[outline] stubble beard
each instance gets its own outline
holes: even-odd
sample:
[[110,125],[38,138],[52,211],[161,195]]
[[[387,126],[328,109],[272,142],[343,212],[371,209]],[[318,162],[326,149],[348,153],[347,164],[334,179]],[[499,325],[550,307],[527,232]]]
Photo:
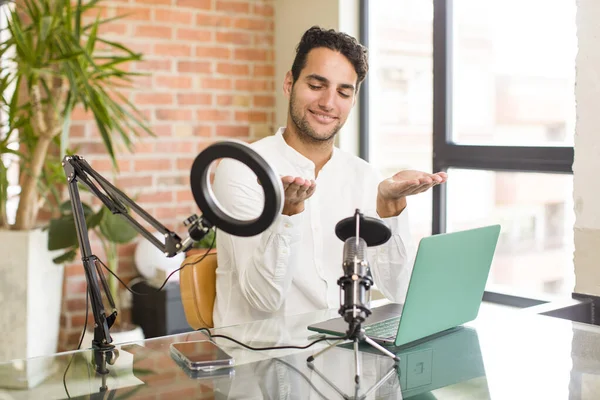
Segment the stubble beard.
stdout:
[[324,135],[320,135],[312,128],[307,119],[306,115],[302,116],[297,106],[293,89],[292,90],[290,98],[291,98],[289,106],[291,119],[297,130],[299,139],[307,143],[320,144],[325,144],[331,142],[342,126],[339,120],[332,130]]

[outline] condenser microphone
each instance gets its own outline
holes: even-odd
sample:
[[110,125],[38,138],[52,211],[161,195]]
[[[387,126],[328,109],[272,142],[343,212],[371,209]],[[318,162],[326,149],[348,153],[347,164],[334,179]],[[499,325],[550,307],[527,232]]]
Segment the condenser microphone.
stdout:
[[379,245],[388,241],[391,236],[391,230],[381,221],[374,218],[366,217],[357,209],[354,216],[341,220],[336,226],[335,231],[338,238],[344,241],[343,266],[344,275],[337,281],[340,288],[340,306],[339,313],[350,325],[359,325],[371,314],[369,290],[373,286],[373,282],[367,257],[367,247]]
[[370,274],[366,251],[367,247],[366,241],[358,236],[347,238],[344,244],[343,263],[344,276],[340,280],[341,292],[344,294],[340,300],[341,307],[340,312],[343,316],[346,322],[358,321],[363,322],[370,314],[370,302],[367,298],[367,293],[373,283]]

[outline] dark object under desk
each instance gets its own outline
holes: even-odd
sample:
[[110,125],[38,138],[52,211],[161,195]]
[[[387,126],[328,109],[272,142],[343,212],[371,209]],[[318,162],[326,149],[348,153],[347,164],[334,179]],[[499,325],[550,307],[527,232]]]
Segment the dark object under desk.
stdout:
[[179,282],[169,282],[160,292],[156,292],[156,288],[144,282],[140,282],[132,286],[133,290],[140,293],[148,293],[148,295],[133,294],[131,314],[132,312],[132,322],[140,326],[143,330],[146,338],[151,338],[192,331],[192,329],[186,321],[185,315],[181,299]]

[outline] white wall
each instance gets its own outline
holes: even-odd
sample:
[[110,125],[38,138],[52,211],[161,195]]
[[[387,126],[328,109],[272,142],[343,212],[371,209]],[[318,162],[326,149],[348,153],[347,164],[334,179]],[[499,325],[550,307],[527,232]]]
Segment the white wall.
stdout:
[[576,60],[576,88],[575,86],[577,120],[576,125],[574,171],[574,199],[576,220],[574,229],[575,245],[575,253],[574,257],[576,281],[575,292],[600,296],[600,101],[600,24],[600,2],[596,0],[578,0],[577,22],[579,51]]

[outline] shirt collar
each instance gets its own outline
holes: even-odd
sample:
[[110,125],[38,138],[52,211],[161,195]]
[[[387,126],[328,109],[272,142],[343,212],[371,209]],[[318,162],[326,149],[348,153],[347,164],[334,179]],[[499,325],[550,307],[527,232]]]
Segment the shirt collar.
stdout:
[[[314,163],[296,150],[293,147],[289,146],[283,137],[283,134],[285,130],[285,127],[280,127],[275,135],[277,141],[278,147],[282,149],[284,156],[294,164],[302,168],[309,168],[314,171],[315,167]],[[329,161],[325,164],[324,168],[333,161],[336,156],[338,150],[334,145],[332,155]]]

